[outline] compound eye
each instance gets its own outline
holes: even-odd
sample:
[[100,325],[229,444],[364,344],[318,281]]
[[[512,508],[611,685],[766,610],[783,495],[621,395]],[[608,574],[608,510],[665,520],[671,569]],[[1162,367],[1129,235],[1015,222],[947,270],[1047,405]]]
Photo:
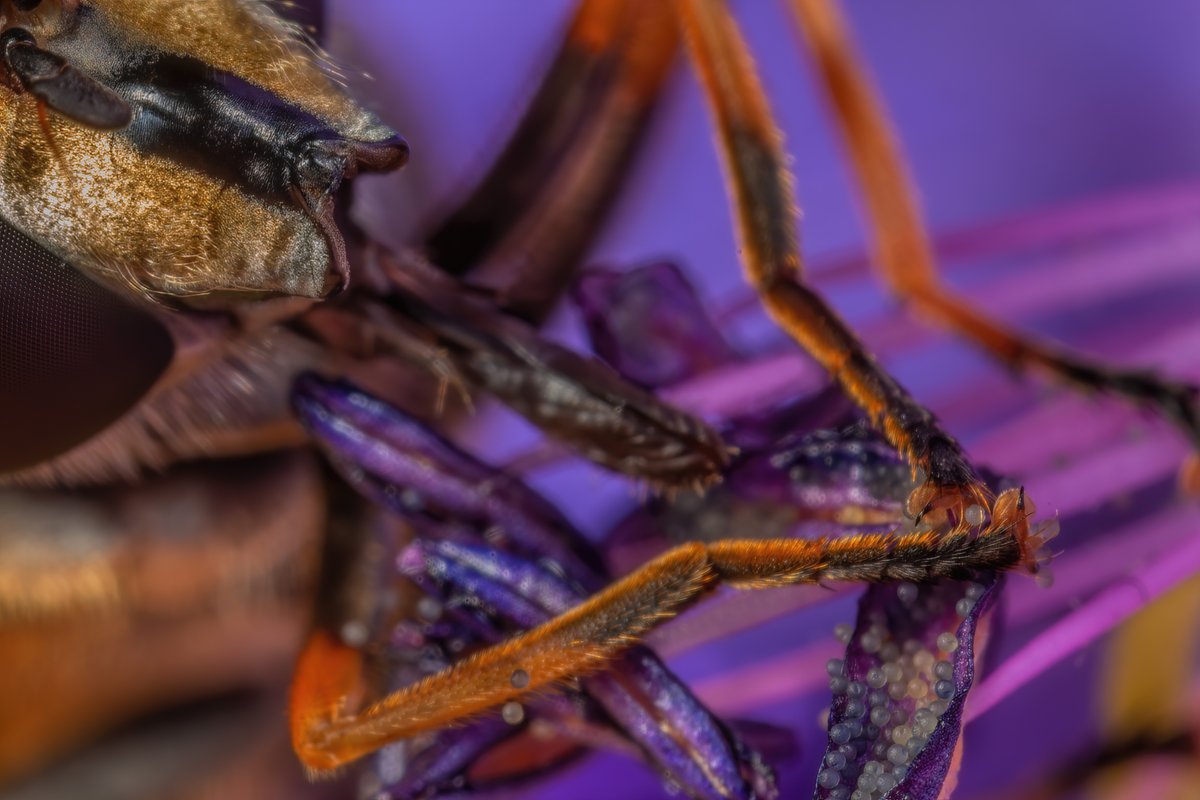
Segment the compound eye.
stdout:
[[0,473],[22,469],[52,459],[100,432],[136,404],[168,367],[173,354],[173,343],[167,331],[155,318],[92,281],[4,221],[0,220],[0,461]]

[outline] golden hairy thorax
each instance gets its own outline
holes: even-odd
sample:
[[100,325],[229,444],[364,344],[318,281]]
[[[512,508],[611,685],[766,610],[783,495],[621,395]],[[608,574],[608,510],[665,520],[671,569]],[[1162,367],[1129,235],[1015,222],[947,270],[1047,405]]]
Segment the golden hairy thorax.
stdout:
[[[329,222],[333,198],[323,198],[315,205],[258,196],[179,158],[141,148],[120,130],[96,130],[52,112],[10,80],[12,86],[0,88],[0,216],[76,267],[111,284],[122,285],[149,296],[187,296],[231,292],[241,295],[282,294],[313,298],[327,295],[347,274],[341,240]],[[111,83],[126,63],[153,64],[158,58],[179,57],[264,90],[299,113],[321,121],[336,139],[367,146],[396,137],[380,120],[354,103],[327,74],[321,55],[263,3],[250,0],[46,0],[33,12],[21,13],[0,2],[3,28],[19,27],[33,35],[38,47],[57,55],[100,84]],[[134,125],[143,110],[133,101]]]

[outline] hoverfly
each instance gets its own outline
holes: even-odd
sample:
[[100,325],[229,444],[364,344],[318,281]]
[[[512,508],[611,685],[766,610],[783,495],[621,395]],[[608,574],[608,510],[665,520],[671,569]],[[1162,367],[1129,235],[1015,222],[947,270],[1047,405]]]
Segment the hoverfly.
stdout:
[[[720,2],[690,0],[650,7],[624,0],[583,2],[556,65],[497,170],[517,170],[537,181],[479,193],[426,242],[425,257],[371,243],[344,215],[345,182],[360,173],[397,170],[408,157],[403,139],[331,81],[321,57],[263,3],[235,0],[190,5],[126,0],[8,3],[1,42],[8,78],[0,208],[13,258],[4,265],[6,368],[3,470],[12,486],[69,488],[129,480],[191,460],[274,452],[316,439],[343,478],[328,490],[330,516],[314,509],[291,547],[265,537],[255,576],[311,575],[317,539],[326,538],[322,598],[293,691],[293,739],[302,761],[315,772],[337,768],[395,741],[440,728],[564,680],[593,674],[647,630],[722,581],[751,587],[836,580],[924,582],[1037,565],[1041,538],[1019,487],[996,493],[932,416],[875,362],[849,329],[802,277],[785,156],[743,42]],[[593,216],[608,189],[560,193],[574,186],[592,187],[626,157],[681,38],[703,81],[722,141],[749,278],[775,320],[825,366],[920,478],[906,499],[910,530],[819,541],[743,540],[681,546],[609,588],[591,553],[529,523],[536,503],[504,479],[445,451],[373,394],[435,417],[487,391],[596,463],[668,491],[707,488],[725,477],[732,455],[720,431],[613,373],[538,337],[530,324],[544,317],[585,237],[564,224]],[[505,545],[546,555],[591,601],[548,606],[558,617],[489,649],[482,646],[459,664],[365,704],[359,614],[376,599],[358,568],[359,553],[330,555],[342,530],[353,545],[364,529],[345,483],[386,505],[391,499],[418,516],[437,506],[439,525],[461,515],[505,530]],[[830,5],[795,3],[823,63],[879,219],[881,261],[914,302],[1019,364],[1030,364],[1155,403],[1194,434],[1194,390],[1139,373],[1119,373],[1036,346],[967,311],[918,268],[930,262],[906,208],[887,205],[903,193],[902,175],[867,170],[890,143],[853,135],[877,130],[868,95],[853,79]],[[137,563],[85,561],[69,581],[22,574],[5,580],[10,618],[39,621],[81,611],[203,601],[180,584],[129,589]],[[270,464],[270,479],[320,507],[322,477],[308,464]],[[456,464],[428,485],[402,469],[404,446],[425,454],[425,464]],[[197,587],[210,591],[243,553],[235,545],[227,563],[214,555]],[[455,475],[489,487],[478,508],[449,488]],[[529,262],[510,283],[493,281],[516,252]],[[368,384],[369,394],[301,374],[314,371]],[[426,371],[410,385],[393,377],[403,363]]]

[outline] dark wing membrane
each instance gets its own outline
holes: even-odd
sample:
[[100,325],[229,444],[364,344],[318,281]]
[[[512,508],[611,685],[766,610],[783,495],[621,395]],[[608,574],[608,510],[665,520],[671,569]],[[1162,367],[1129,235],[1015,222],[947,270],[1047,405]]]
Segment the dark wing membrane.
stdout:
[[4,221],[0,219],[0,474],[39,463],[62,453],[102,430],[135,404],[165,370],[174,352],[169,334],[158,321],[87,278]]

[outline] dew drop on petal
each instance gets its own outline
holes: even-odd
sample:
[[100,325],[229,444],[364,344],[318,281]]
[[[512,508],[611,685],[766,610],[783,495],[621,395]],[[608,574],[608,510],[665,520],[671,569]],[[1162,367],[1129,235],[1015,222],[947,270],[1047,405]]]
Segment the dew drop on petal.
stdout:
[[818,773],[817,782],[822,788],[831,789],[837,786],[841,780],[841,776],[840,772],[834,769],[823,769]]
[[827,754],[824,761],[826,766],[839,771],[845,768],[847,761],[846,756],[839,751],[835,751]]
[[442,604],[435,598],[428,596],[424,596],[418,602],[416,606],[416,611],[419,618],[426,621],[432,622],[437,620],[441,617],[443,610]]
[[958,649],[959,643],[957,638],[954,633],[948,632],[942,632],[937,638],[937,645],[940,650],[947,653],[953,653]]
[[510,678],[510,683],[514,688],[521,689],[526,688],[530,682],[530,675],[525,669],[517,669],[512,674]]

